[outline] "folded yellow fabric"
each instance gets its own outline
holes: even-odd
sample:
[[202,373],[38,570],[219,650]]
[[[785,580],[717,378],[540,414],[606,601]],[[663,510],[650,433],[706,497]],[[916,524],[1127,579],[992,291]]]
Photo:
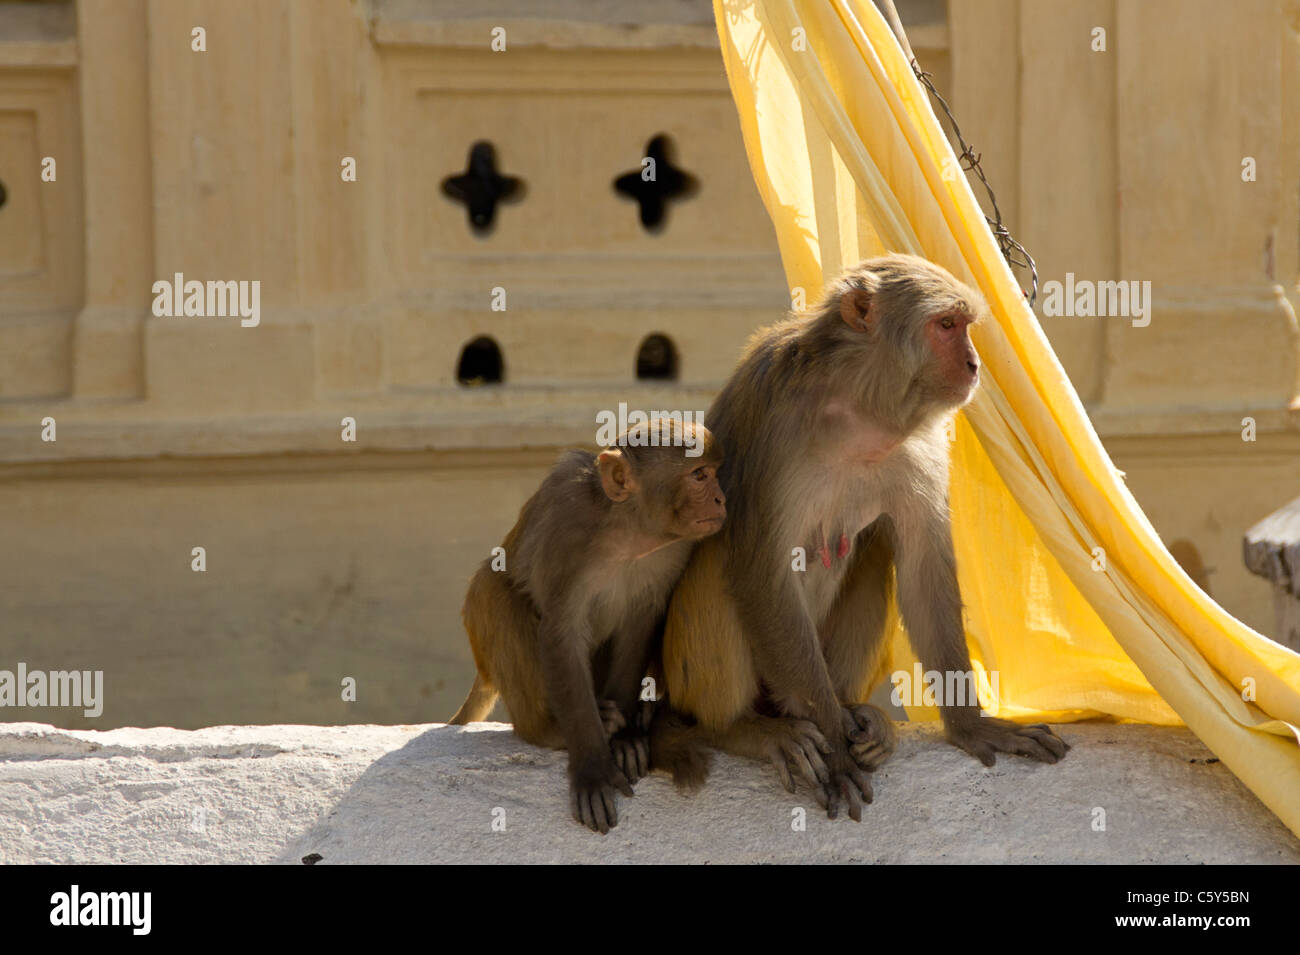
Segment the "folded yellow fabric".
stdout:
[[[774,224],[790,288],[802,288],[809,302],[841,268],[890,250],[918,254],[941,264],[984,294],[994,318],[972,332],[984,367],[979,394],[958,419],[950,493],[968,637],[975,666],[998,673],[997,698],[983,698],[987,709],[1012,719],[1065,721],[1097,717],[1189,726],[1294,833],[1300,827],[1300,656],[1245,627],[1206,596],[1171,558],[1111,462],[1001,254],[964,176],[920,86],[887,24],[868,0],[714,0],[720,42],[754,177]],[[913,659],[901,634],[895,633],[896,663],[910,670]]]

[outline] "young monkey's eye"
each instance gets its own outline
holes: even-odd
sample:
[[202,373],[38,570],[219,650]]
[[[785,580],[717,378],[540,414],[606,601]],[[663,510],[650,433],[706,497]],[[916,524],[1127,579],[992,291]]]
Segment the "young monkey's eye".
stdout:
[[697,481],[704,481],[707,477],[707,471],[702,467],[700,468],[696,468],[692,473],[692,477]]

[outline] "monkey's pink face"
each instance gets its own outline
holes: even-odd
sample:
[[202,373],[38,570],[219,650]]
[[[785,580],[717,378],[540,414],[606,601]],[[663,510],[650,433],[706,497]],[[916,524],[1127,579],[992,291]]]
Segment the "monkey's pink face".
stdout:
[[675,531],[681,538],[698,539],[712,535],[722,528],[726,515],[725,498],[717,478],[717,464],[710,463],[699,466],[681,476],[673,504]]
[[964,310],[953,310],[930,317],[925,324],[925,337],[935,360],[934,370],[939,380],[936,384],[945,395],[950,397],[954,405],[964,405],[972,396],[979,380],[979,359],[967,332],[975,319]]

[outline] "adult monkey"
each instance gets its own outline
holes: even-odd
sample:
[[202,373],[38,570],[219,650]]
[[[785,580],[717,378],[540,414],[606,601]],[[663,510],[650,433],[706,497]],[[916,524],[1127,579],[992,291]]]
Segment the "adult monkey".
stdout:
[[[796,316],[759,332],[705,418],[729,454],[719,476],[731,510],[723,532],[698,547],[670,604],[663,649],[666,689],[673,707],[693,718],[715,745],[732,752],[771,760],[789,791],[795,791],[791,769],[811,782],[832,819],[845,804],[855,821],[872,792],[868,776],[894,749],[894,727],[883,711],[864,702],[890,666],[884,636],[892,568],[896,570],[898,604],[912,645],[925,668],[943,673],[970,673],[947,503],[948,459],[945,425],[978,384],[979,361],[966,330],[987,310],[978,295],[939,266],[913,256],[895,254],[865,261],[840,277],[810,315]],[[1067,747],[1046,725],[1024,726],[980,715],[978,701],[945,701],[940,711],[949,740],[991,766],[998,750],[1055,763]],[[795,547],[812,556],[804,572],[793,569]]]
[[685,566],[694,542],[719,530],[725,518],[725,500],[716,479],[722,452],[706,427],[658,417],[627,430],[598,455],[578,450],[566,452],[526,504],[504,542],[506,569],[494,570],[492,559],[485,560],[472,579],[461,611],[477,667],[477,679],[451,724],[483,720],[502,696],[517,734],[530,743],[569,750],[571,811],[578,821],[603,834],[617,824],[616,790],[632,796],[631,784],[649,771],[650,763],[672,770],[680,782],[703,779],[702,755],[689,737],[673,731],[672,720],[656,720],[656,753],[649,752],[649,721],[639,703],[640,690],[672,589]]

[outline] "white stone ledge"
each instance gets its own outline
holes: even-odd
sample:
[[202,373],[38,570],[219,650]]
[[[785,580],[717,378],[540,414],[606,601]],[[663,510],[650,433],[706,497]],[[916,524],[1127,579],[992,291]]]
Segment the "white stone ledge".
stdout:
[[[620,800],[620,826],[606,838],[585,831],[568,818],[563,754],[534,748],[517,740],[505,725],[215,727],[191,732],[166,728],[68,732],[41,723],[0,724],[0,863],[299,863],[314,852],[326,863],[623,862],[761,863],[786,862],[1300,863],[1300,843],[1187,730],[1111,724],[1067,725],[1059,730],[1073,748],[1061,765],[1049,766],[1004,757],[990,770],[943,742],[934,725],[904,725],[898,753],[876,777],[876,797],[862,824],[825,819],[808,792],[785,794],[766,765],[719,755],[707,787],[695,796],[681,795],[658,774],[638,784],[636,798]],[[791,809],[807,809],[807,831],[791,831]],[[1092,830],[1094,806],[1106,809],[1106,832]],[[491,831],[495,807],[505,809],[505,832]]]

